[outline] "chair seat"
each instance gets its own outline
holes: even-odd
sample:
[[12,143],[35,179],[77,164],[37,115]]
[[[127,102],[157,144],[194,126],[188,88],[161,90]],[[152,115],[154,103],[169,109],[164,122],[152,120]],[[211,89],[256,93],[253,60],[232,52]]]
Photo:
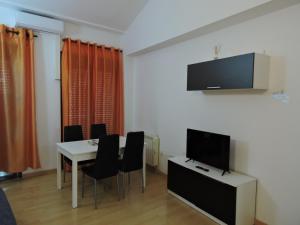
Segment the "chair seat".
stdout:
[[83,168],[82,167],[82,172],[86,174],[86,175],[95,179],[96,179],[96,176],[94,172],[94,165],[90,165],[92,166],[87,166]]
[[133,166],[129,168],[127,167],[126,166],[125,162],[121,159],[119,159],[119,171],[124,172],[129,172],[139,170],[143,168],[143,166],[138,166],[140,165]]
[[97,180],[111,177],[117,175],[115,174],[108,174],[98,173],[100,172],[96,173],[95,174],[95,170],[94,165],[90,165],[90,166],[83,167],[82,169],[83,173],[84,173],[88,176]]

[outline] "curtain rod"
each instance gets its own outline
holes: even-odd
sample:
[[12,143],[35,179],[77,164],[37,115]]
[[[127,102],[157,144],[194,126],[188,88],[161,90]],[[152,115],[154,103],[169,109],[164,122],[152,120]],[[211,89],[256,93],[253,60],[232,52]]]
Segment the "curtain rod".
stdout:
[[[86,45],[90,44],[92,43],[80,41],[80,43]],[[113,50],[123,52],[123,50],[121,49],[115,49]],[[103,47],[106,49],[110,49],[114,47],[105,47],[107,46]],[[78,41],[76,40],[71,40],[71,42],[75,43]],[[105,45],[95,45],[98,47],[102,47]],[[64,38],[63,40],[68,40],[68,38]]]
[[[6,32],[11,33],[18,35],[19,33],[19,31],[17,31],[6,29]],[[37,37],[39,37],[35,34],[32,36]],[[25,34],[28,35],[28,33]]]

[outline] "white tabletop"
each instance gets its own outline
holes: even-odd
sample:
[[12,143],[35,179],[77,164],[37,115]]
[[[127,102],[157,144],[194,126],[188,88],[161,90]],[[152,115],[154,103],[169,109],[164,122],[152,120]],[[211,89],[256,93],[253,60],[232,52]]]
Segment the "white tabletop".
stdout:
[[[69,142],[57,143],[57,147],[64,150],[65,151],[72,155],[77,155],[89,153],[97,152],[98,146],[99,145],[93,145],[88,142],[92,140],[85,140],[81,141],[77,141]],[[120,147],[124,147],[126,142],[126,138],[124,137],[120,137]]]
[[[194,171],[202,174],[224,183],[232,186],[237,187],[249,182],[256,182],[256,178],[246,175],[237,172],[231,171],[231,173],[226,173],[223,177],[222,174],[222,170],[216,168],[197,161],[191,161],[187,162],[185,161],[189,159],[184,156],[178,156],[170,158],[169,159],[169,160]],[[196,168],[196,166],[200,166],[209,169],[208,173],[200,169]]]

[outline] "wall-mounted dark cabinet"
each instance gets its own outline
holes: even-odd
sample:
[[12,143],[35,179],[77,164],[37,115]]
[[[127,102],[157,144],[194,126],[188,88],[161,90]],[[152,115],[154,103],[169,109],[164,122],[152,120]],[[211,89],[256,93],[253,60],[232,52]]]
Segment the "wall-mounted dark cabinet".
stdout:
[[242,55],[226,58],[209,61],[188,65],[187,72],[187,91],[200,90],[206,90],[229,89],[259,89],[264,90],[268,89],[269,77],[269,56],[264,55],[255,53],[248,54]]

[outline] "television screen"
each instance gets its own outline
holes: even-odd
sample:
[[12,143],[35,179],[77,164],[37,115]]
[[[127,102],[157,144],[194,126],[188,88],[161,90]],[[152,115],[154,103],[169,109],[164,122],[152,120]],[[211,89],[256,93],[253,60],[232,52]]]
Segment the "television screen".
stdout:
[[230,144],[230,136],[218,134],[202,131],[190,129],[187,129],[187,135],[186,156],[187,158],[201,162],[223,170],[225,171],[229,171],[229,166]]

